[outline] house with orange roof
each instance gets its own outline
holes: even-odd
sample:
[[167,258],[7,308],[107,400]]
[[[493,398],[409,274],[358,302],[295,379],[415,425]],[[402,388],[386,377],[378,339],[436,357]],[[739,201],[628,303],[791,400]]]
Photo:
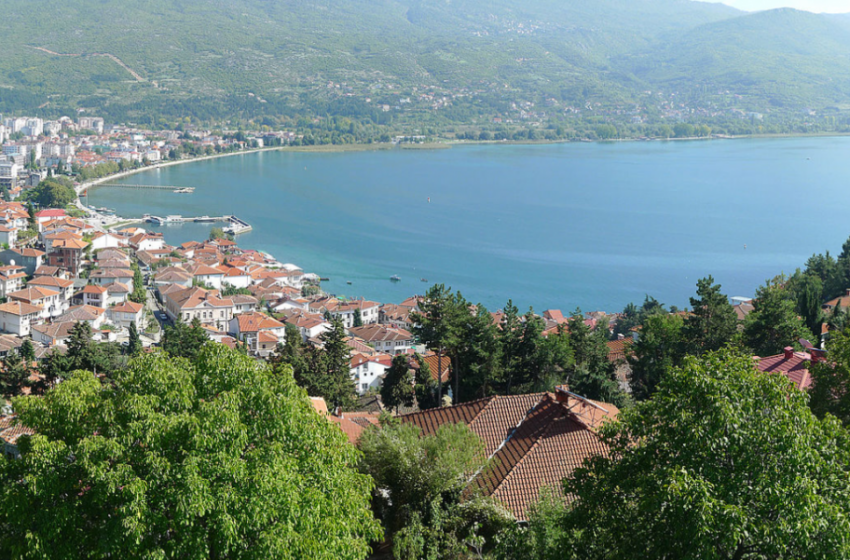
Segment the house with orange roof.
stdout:
[[290,310],[284,313],[285,318],[283,323],[292,325],[296,327],[301,335],[304,342],[312,338],[318,337],[323,333],[331,330],[331,325],[319,314],[312,314],[297,310]]
[[224,272],[223,272],[217,268],[203,264],[197,263],[186,267],[186,271],[193,276],[194,282],[217,289],[222,289],[222,280],[224,277]]
[[359,311],[363,325],[376,324],[379,322],[381,304],[373,301],[359,300],[350,300],[348,301],[340,301],[332,308],[328,306],[328,311],[335,317],[341,319],[345,328],[350,330],[354,325],[355,312]]
[[58,291],[60,294],[60,300],[69,303],[73,296],[74,281],[50,276],[36,276],[27,283],[27,287],[40,287]]
[[176,284],[187,287],[191,287],[193,284],[193,275],[187,271],[177,267],[168,267],[157,271],[153,278],[153,285],[157,286],[161,285]]
[[249,343],[252,348],[256,345],[259,334],[264,332],[268,335],[274,336],[277,341],[284,342],[284,337],[285,325],[279,321],[261,313],[254,312],[252,313],[245,313],[234,316],[229,322],[228,333],[238,339]]
[[223,274],[221,281],[223,285],[228,285],[237,288],[248,288],[252,282],[251,276],[243,270],[234,266],[226,265],[219,265],[218,268]]
[[43,322],[42,315],[43,309],[39,306],[16,300],[0,305],[0,328],[3,332],[10,333],[23,337],[30,335],[32,326],[39,324]]
[[140,331],[143,330],[144,309],[144,305],[126,300],[123,304],[112,306],[107,309],[107,318],[113,324],[122,328],[129,328],[131,324],[135,324]]
[[413,348],[414,342],[414,337],[409,331],[378,324],[371,324],[358,327],[352,327],[347,329],[350,334],[364,340],[373,346],[378,352],[382,352],[394,355],[406,353]]
[[354,353],[350,359],[350,371],[358,394],[363,395],[371,391],[376,391],[380,389],[386,371],[392,364],[392,357],[385,354],[377,354],[369,355],[358,353]]
[[64,239],[53,241],[50,251],[47,256],[48,264],[52,266],[62,267],[66,269],[74,276],[78,276],[81,269],[85,250],[89,245],[89,243],[80,239]]
[[61,300],[59,291],[48,288],[43,288],[36,286],[27,286],[21,290],[8,294],[8,300],[22,302],[40,307],[41,313],[41,317],[45,320],[62,315],[70,307],[70,302]]
[[850,305],[850,289],[847,289],[845,294],[841,296],[832,299],[823,304],[823,308],[826,310],[832,310],[837,307],[841,307],[841,310],[846,310]]
[[50,324],[42,324],[33,326],[31,330],[31,334],[33,341],[49,347],[60,345],[66,345],[70,336],[70,332],[77,323],[73,322],[55,322]]
[[127,247],[129,242],[126,238],[107,232],[96,232],[91,235],[91,244],[93,250],[100,250],[110,248],[114,248]]
[[106,313],[104,309],[91,306],[74,306],[69,309],[68,312],[57,318],[52,322],[57,323],[61,323],[65,322],[74,324],[82,322],[89,323],[93,330],[100,329],[106,320]]
[[16,246],[17,240],[18,228],[5,225],[0,225],[0,245],[5,245],[11,247]]
[[23,436],[30,436],[35,434],[35,431],[18,423],[15,415],[5,415],[0,418],[0,439],[3,445],[3,454],[6,459],[15,460],[20,458],[20,453],[18,449],[18,440]]
[[162,234],[145,232],[136,234],[129,238],[129,246],[136,251],[147,251],[161,249],[166,245]]
[[755,366],[759,371],[767,373],[778,373],[784,375],[793,383],[796,388],[804,391],[809,389],[812,384],[812,378],[809,371],[810,364],[825,361],[825,351],[817,348],[809,348],[809,352],[797,352],[791,346],[784,348],[782,354],[766,357],[754,357]]
[[518,521],[528,521],[530,506],[538,501],[542,488],[548,488],[561,500],[567,503],[574,498],[564,495],[561,481],[567,478],[589,458],[604,455],[609,451],[597,433],[601,425],[617,417],[619,410],[614,405],[590,400],[574,394],[562,385],[553,393],[490,397],[454,406],[433,409],[399,416],[399,421],[419,427],[423,436],[433,435],[442,425],[463,423],[478,435],[484,445],[484,452],[493,467],[480,472],[471,480],[465,496],[478,492],[495,500],[511,512]]
[[20,290],[27,275],[26,275],[22,266],[0,266],[0,298],[6,298],[9,293]]
[[112,283],[119,282],[129,287],[132,292],[134,275],[133,271],[129,269],[97,269],[92,272],[89,277],[89,281],[94,284],[106,286]]
[[385,325],[391,326],[408,330],[413,327],[413,322],[410,315],[413,311],[413,308],[405,306],[393,304],[385,304],[380,307],[379,314],[379,323]]
[[89,284],[73,295],[72,302],[76,305],[82,305],[95,307],[104,309],[108,306],[107,297],[107,286]]
[[228,325],[233,316],[233,301],[228,298],[221,298],[218,290],[209,290],[199,287],[191,287],[173,291],[169,290],[164,296],[164,301],[166,312],[172,320],[180,320],[188,324],[197,318],[203,323],[212,323],[221,329]]

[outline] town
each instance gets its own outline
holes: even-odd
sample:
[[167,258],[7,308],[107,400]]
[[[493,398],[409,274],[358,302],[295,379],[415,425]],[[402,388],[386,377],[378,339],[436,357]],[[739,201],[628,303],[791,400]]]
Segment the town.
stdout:
[[[686,363],[685,354],[720,350],[738,337],[762,354],[747,357],[759,372],[784,376],[801,392],[813,388],[810,368],[826,362],[825,344],[850,303],[850,291],[817,306],[811,326],[795,315],[792,327],[764,344],[759,322],[764,320],[766,301],[797,280],[767,285],[755,298],[728,301],[711,279],[701,280],[691,310],[666,309],[648,296],[642,308],[631,307],[621,312],[565,313],[558,309],[522,314],[510,304],[492,313],[438,287],[396,303],[337,297],[322,290],[320,275],[237,243],[238,233],[251,226],[230,215],[230,228],[211,228],[209,238],[174,245],[139,222],[85,204],[85,191],[120,175],[162,163],[281,145],[296,139],[290,132],[215,135],[208,131],[151,132],[120,126],[108,126],[98,117],[45,121],[32,117],[1,120],[0,201],[0,349],[2,389],[6,398],[46,395],[72,373],[70,364],[85,364],[107,378],[111,367],[126,367],[135,359],[158,355],[197,356],[201,345],[219,345],[274,368],[291,366],[295,381],[310,394],[313,409],[339,429],[349,444],[368,451],[388,414],[427,437],[439,438],[443,427],[461,423],[483,444],[483,454],[499,467],[493,471],[473,470],[469,480],[513,521],[529,522],[542,492],[551,488],[562,502],[569,498],[558,482],[572,476],[585,460],[607,455],[609,447],[596,435],[625,408],[657,391],[660,368]],[[19,422],[8,399],[0,416],[0,435],[7,458],[20,458],[19,439],[38,432]],[[488,365],[487,344],[500,344],[498,363]],[[316,379],[317,368],[329,378],[341,363],[341,380]],[[721,323],[688,332],[702,320]],[[185,218],[144,216],[157,223]],[[83,356],[105,352],[106,361]],[[726,334],[711,339],[715,326]]]

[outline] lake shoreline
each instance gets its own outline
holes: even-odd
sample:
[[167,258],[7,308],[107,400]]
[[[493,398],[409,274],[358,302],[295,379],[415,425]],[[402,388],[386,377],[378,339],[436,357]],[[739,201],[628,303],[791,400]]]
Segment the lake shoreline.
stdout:
[[306,153],[353,153],[377,151],[406,150],[442,150],[464,145],[516,145],[520,146],[589,143],[603,144],[609,143],[656,142],[689,142],[719,140],[778,139],[848,137],[850,133],[830,132],[826,133],[800,134],[784,133],[731,136],[721,136],[682,138],[634,138],[599,140],[529,140],[525,141],[503,140],[448,140],[440,142],[431,142],[420,144],[394,144],[378,143],[308,146],[281,146],[258,148],[220,154],[216,154],[159,163],[122,172],[82,183],[75,187],[78,196],[83,192],[108,182],[129,177],[135,174],[173,166],[199,162],[233,156],[276,151]]

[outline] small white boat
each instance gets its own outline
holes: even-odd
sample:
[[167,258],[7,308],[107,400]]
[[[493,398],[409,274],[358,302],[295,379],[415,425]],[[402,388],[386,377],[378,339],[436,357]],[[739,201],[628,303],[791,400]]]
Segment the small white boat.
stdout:
[[401,279],[401,277],[397,275],[392,275],[394,276],[391,276],[390,280],[394,282],[399,282]]

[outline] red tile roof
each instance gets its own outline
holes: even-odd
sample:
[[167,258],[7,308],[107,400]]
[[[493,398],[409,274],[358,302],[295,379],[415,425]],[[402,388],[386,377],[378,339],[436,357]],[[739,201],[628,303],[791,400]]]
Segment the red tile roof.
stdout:
[[806,390],[811,386],[812,380],[808,369],[811,358],[810,353],[799,352],[795,352],[791,349],[787,349],[783,354],[762,358],[756,357],[756,366],[760,371],[771,373],[781,373],[790,379],[799,390]]
[[481,438],[493,466],[474,479],[472,486],[497,499],[520,520],[526,520],[529,506],[537,500],[542,487],[549,486],[556,492],[561,492],[560,481],[569,476],[586,458],[608,453],[595,432],[596,427],[619,412],[615,406],[582,399],[560,389],[558,394],[542,393],[504,397],[491,397],[456,406],[424,411],[399,417],[402,421],[412,423],[421,428],[423,436],[433,434],[441,425],[449,423],[464,423]]

